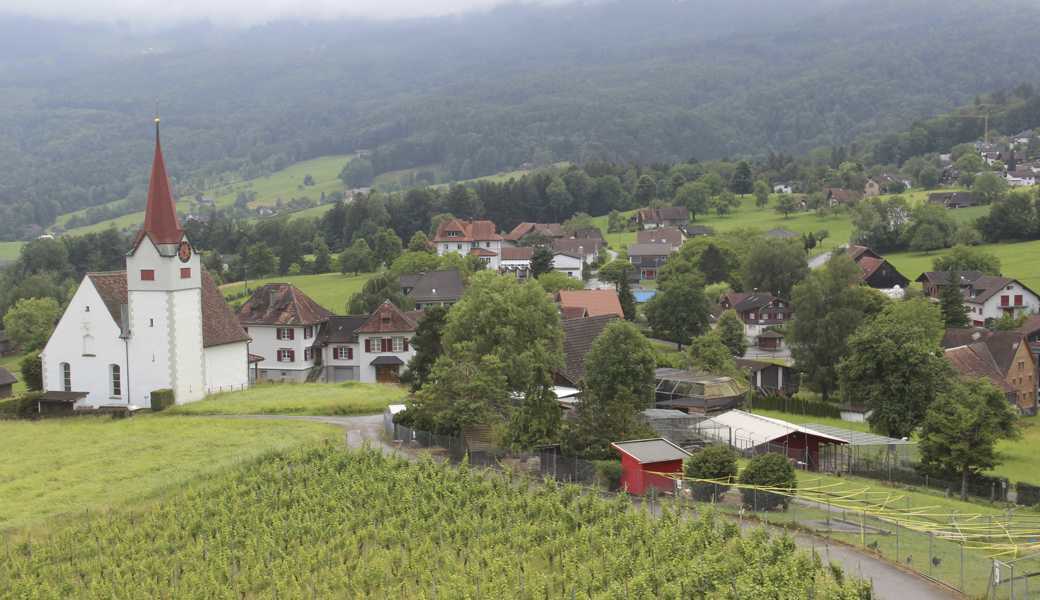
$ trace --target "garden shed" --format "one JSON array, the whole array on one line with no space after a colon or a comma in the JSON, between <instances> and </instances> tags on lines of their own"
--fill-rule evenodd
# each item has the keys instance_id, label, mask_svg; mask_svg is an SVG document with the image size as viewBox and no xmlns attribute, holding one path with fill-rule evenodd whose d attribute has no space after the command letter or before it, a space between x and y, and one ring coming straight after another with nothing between
<instances>
[{"instance_id":1,"label":"garden shed","mask_svg":"<svg viewBox=\"0 0 1040 600\"><path fill-rule=\"evenodd\" d=\"M615 442L610 445L621 455L622 466L621 487L632 494L641 495L652 489L669 493L675 491L675 480L663 474L673 474L681 475L683 471L683 460L691 454L664 438L649 439Z\"/></svg>"},{"instance_id":2,"label":"garden shed","mask_svg":"<svg viewBox=\"0 0 1040 600\"><path fill-rule=\"evenodd\" d=\"M704 429L705 436L714 438L748 454L772 452L782 453L798 463L799 467L818 471L821 466L820 456L822 447L850 444L848 437L821 431L808 427L739 410L732 410L707 419L700 424Z\"/></svg>"}]
</instances>

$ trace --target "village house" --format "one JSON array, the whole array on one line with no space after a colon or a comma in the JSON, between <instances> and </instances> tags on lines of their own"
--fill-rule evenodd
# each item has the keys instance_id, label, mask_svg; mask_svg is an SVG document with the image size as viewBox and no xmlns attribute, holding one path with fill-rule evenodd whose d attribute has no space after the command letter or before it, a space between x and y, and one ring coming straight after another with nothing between
<instances>
[{"instance_id":1,"label":"village house","mask_svg":"<svg viewBox=\"0 0 1040 600\"><path fill-rule=\"evenodd\" d=\"M13 392L13 386L17 381L17 379L10 371L0 366L0 399L12 396Z\"/></svg>"},{"instance_id":2,"label":"village house","mask_svg":"<svg viewBox=\"0 0 1040 600\"><path fill-rule=\"evenodd\" d=\"M430 307L439 306L450 307L461 299L464 289L463 281L458 269L453 268L422 273L401 275L398 280L403 293L413 301L417 310L423 310Z\"/></svg>"},{"instance_id":3,"label":"village house","mask_svg":"<svg viewBox=\"0 0 1040 600\"><path fill-rule=\"evenodd\" d=\"M659 271L666 261L679 248L667 243L638 243L631 245L628 249L629 260L635 268L632 276L639 280L656 280Z\"/></svg>"},{"instance_id":4,"label":"village house","mask_svg":"<svg viewBox=\"0 0 1040 600\"><path fill-rule=\"evenodd\" d=\"M412 343L422 312L404 312L387 300L369 315L341 316L331 316L323 323L315 346L320 350L321 380L328 382L360 381L366 383L397 383L415 352Z\"/></svg>"},{"instance_id":5,"label":"village house","mask_svg":"<svg viewBox=\"0 0 1040 600\"><path fill-rule=\"evenodd\" d=\"M598 290L560 290L557 294L555 299L565 317L569 315L574 318L578 310L586 317L595 317L607 315L612 315L618 318L624 318L624 314L616 291L612 289L600 289Z\"/></svg>"},{"instance_id":6,"label":"village house","mask_svg":"<svg viewBox=\"0 0 1040 600\"><path fill-rule=\"evenodd\" d=\"M531 262L534 252L534 248L530 247L511 247L507 246L502 248L498 270L501 274L510 274L521 280L527 279L530 275Z\"/></svg>"},{"instance_id":7,"label":"village house","mask_svg":"<svg viewBox=\"0 0 1040 600\"><path fill-rule=\"evenodd\" d=\"M500 263L500 256L504 243L503 237L497 233L495 225L492 221L482 220L468 221L460 219L450 219L439 224L435 235L432 240L440 257L452 252L462 255L470 254L478 257L489 269L498 270Z\"/></svg>"},{"instance_id":8,"label":"village house","mask_svg":"<svg viewBox=\"0 0 1040 600\"><path fill-rule=\"evenodd\" d=\"M884 194L889 194L903 192L911 187L909 180L898 178L888 174L882 174L877 176L869 178L865 184L863 195L866 197L875 197Z\"/></svg>"},{"instance_id":9,"label":"village house","mask_svg":"<svg viewBox=\"0 0 1040 600\"><path fill-rule=\"evenodd\" d=\"M985 275L976 271L968 271L959 274L959 286L970 318L974 326L984 326L989 321L996 320L1006 315L1016 317L1037 313L1040 309L1040 297L1033 291L1015 279L997 276ZM949 284L951 274L944 272L924 272L915 280L921 283L926 295L931 298L938 299L942 287Z\"/></svg>"},{"instance_id":10,"label":"village house","mask_svg":"<svg viewBox=\"0 0 1040 600\"><path fill-rule=\"evenodd\" d=\"M777 194L792 194L794 191L794 185L789 182L782 182L773 185L773 192Z\"/></svg>"},{"instance_id":11,"label":"village house","mask_svg":"<svg viewBox=\"0 0 1040 600\"><path fill-rule=\"evenodd\" d=\"M852 244L847 247L846 254L859 266L863 283L875 289L891 289L896 288L905 289L910 281L885 259L866 246Z\"/></svg>"},{"instance_id":12,"label":"village house","mask_svg":"<svg viewBox=\"0 0 1040 600\"><path fill-rule=\"evenodd\" d=\"M949 209L966 208L978 205L973 192L939 192L929 194L928 199L929 203L934 204L941 205Z\"/></svg>"},{"instance_id":13,"label":"village house","mask_svg":"<svg viewBox=\"0 0 1040 600\"><path fill-rule=\"evenodd\" d=\"M1006 175L1006 181L1010 187L1023 187L1036 185L1037 176L1031 169L1018 169L1013 171L1009 171Z\"/></svg>"},{"instance_id":14,"label":"village house","mask_svg":"<svg viewBox=\"0 0 1040 600\"><path fill-rule=\"evenodd\" d=\"M601 242L605 241L603 235L600 229L595 227L588 227L575 230L570 239L583 240L598 240Z\"/></svg>"},{"instance_id":15,"label":"village house","mask_svg":"<svg viewBox=\"0 0 1040 600\"><path fill-rule=\"evenodd\" d=\"M780 332L774 329L767 329L760 332L755 338L755 345L758 349L767 351L776 352L784 349L784 335Z\"/></svg>"},{"instance_id":16,"label":"village house","mask_svg":"<svg viewBox=\"0 0 1040 600\"><path fill-rule=\"evenodd\" d=\"M861 194L853 191L841 188L824 188L823 192L825 201L832 207L843 205L847 206L857 203L861 198Z\"/></svg>"},{"instance_id":17,"label":"village house","mask_svg":"<svg viewBox=\"0 0 1040 600\"><path fill-rule=\"evenodd\" d=\"M129 408L150 406L152 391L171 389L176 403L182 404L202 399L207 393L244 388L249 384L248 338L180 226L162 155L157 118L154 155L143 223L127 254L125 271L87 274L81 282L42 352L43 402L78 409L118 406Z\"/></svg>"},{"instance_id":18,"label":"village house","mask_svg":"<svg viewBox=\"0 0 1040 600\"><path fill-rule=\"evenodd\" d=\"M752 338L760 335L770 326L778 326L790 321L792 314L791 308L789 303L770 294L759 292L729 292L722 295L719 299L719 315L722 311L733 309L745 326L745 335Z\"/></svg>"},{"instance_id":19,"label":"village house","mask_svg":"<svg viewBox=\"0 0 1040 600\"><path fill-rule=\"evenodd\" d=\"M557 238L552 240L551 247L554 253L560 253L582 258L585 264L590 265L596 260L600 251L606 245L602 238Z\"/></svg>"},{"instance_id":20,"label":"village house","mask_svg":"<svg viewBox=\"0 0 1040 600\"><path fill-rule=\"evenodd\" d=\"M258 380L303 382L311 378L311 371L321 363L314 349L318 329L332 314L296 287L287 283L271 283L258 288L239 310L237 319L253 340L249 351L263 359L257 370Z\"/></svg>"},{"instance_id":21,"label":"village house","mask_svg":"<svg viewBox=\"0 0 1040 600\"><path fill-rule=\"evenodd\" d=\"M527 236L539 236L547 238L559 238L567 236L559 223L538 223L522 222L502 237L508 242L517 243Z\"/></svg>"},{"instance_id":22,"label":"village house","mask_svg":"<svg viewBox=\"0 0 1040 600\"><path fill-rule=\"evenodd\" d=\"M677 228L669 227L665 227L655 229L636 231L637 244L667 244L677 248L681 246L686 241L686 236L683 231Z\"/></svg>"},{"instance_id":23,"label":"village house","mask_svg":"<svg viewBox=\"0 0 1040 600\"><path fill-rule=\"evenodd\" d=\"M1015 330L1026 335L1031 350L1037 358L1038 368L1040 368L1040 315L1030 315L1023 321L1022 325ZM1040 381L1038 381L1038 387L1040 387Z\"/></svg>"},{"instance_id":24,"label":"village house","mask_svg":"<svg viewBox=\"0 0 1040 600\"><path fill-rule=\"evenodd\" d=\"M1037 404L1038 376L1036 358L1031 349L1026 335L1019 331L992 331L978 328L948 329L942 341L945 358L963 377L987 378L1005 393L1009 401L1025 414L1037 414Z\"/></svg>"},{"instance_id":25,"label":"village house","mask_svg":"<svg viewBox=\"0 0 1040 600\"><path fill-rule=\"evenodd\" d=\"M664 227L683 227L689 222L689 212L686 207L673 207L647 208L639 209L636 214L632 219L641 229L652 229Z\"/></svg>"},{"instance_id":26,"label":"village house","mask_svg":"<svg viewBox=\"0 0 1040 600\"><path fill-rule=\"evenodd\" d=\"M585 262L581 256L564 252L556 251L553 255L551 266L554 271L565 274L569 277L581 280L583 277Z\"/></svg>"},{"instance_id":27,"label":"village house","mask_svg":"<svg viewBox=\"0 0 1040 600\"><path fill-rule=\"evenodd\" d=\"M564 366L555 372L554 377L556 385L580 388L586 372L585 365L585 357L591 349L594 341L612 321L618 320L619 316L612 314L605 314L600 316L562 320L563 335Z\"/></svg>"}]
</instances>

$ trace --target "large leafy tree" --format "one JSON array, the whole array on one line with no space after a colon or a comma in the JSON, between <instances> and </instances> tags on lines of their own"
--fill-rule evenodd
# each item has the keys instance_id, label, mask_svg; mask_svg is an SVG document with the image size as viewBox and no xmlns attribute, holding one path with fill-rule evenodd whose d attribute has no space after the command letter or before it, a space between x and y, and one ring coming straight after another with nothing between
<instances>
[{"instance_id":1,"label":"large leafy tree","mask_svg":"<svg viewBox=\"0 0 1040 600\"><path fill-rule=\"evenodd\" d=\"M775 242L760 241L752 246L742 270L742 278L745 290L757 290L774 294L781 298L789 298L793 287L808 275L809 269L803 250L803 243L798 240Z\"/></svg>"},{"instance_id":2,"label":"large leafy tree","mask_svg":"<svg viewBox=\"0 0 1040 600\"><path fill-rule=\"evenodd\" d=\"M755 199L755 203L758 208L763 208L768 205L771 191L768 183L764 180L758 180L754 183L753 192Z\"/></svg>"},{"instance_id":3,"label":"large leafy tree","mask_svg":"<svg viewBox=\"0 0 1040 600\"><path fill-rule=\"evenodd\" d=\"M698 370L719 375L730 375L739 381L743 381L743 376L738 369L730 349L723 341L718 334L714 333L694 338L691 340L688 350L688 355L691 366Z\"/></svg>"},{"instance_id":4,"label":"large leafy tree","mask_svg":"<svg viewBox=\"0 0 1040 600\"><path fill-rule=\"evenodd\" d=\"M340 266L343 273L353 273L355 274L374 271L377 265L377 260L368 243L363 239L357 239L346 249L342 253L340 257Z\"/></svg>"},{"instance_id":5,"label":"large leafy tree","mask_svg":"<svg viewBox=\"0 0 1040 600\"><path fill-rule=\"evenodd\" d=\"M390 228L383 228L378 233L373 240L372 249L373 257L376 263L384 265L388 267L402 254L402 241Z\"/></svg>"},{"instance_id":6,"label":"large leafy tree","mask_svg":"<svg viewBox=\"0 0 1040 600\"><path fill-rule=\"evenodd\" d=\"M469 359L444 356L437 360L429 374L427 383L406 401L408 422L419 429L444 434L456 435L466 427L486 424L492 420L506 418L510 412L510 398L503 365L496 356L485 356L475 361Z\"/></svg>"},{"instance_id":7,"label":"large leafy tree","mask_svg":"<svg viewBox=\"0 0 1040 600\"><path fill-rule=\"evenodd\" d=\"M634 325L623 321L617 321L608 325L595 341L585 359L587 375L582 383L583 391L582 401L578 408L577 421L567 443L569 452L590 458L610 458L610 442L648 435L647 427L640 419L639 412L654 405L654 383L655 353L649 342Z\"/></svg>"},{"instance_id":8,"label":"large leafy tree","mask_svg":"<svg viewBox=\"0 0 1040 600\"><path fill-rule=\"evenodd\" d=\"M712 196L712 192L709 186L705 183L700 181L683 184L676 192L674 200L676 204L686 207L690 213L691 219L695 220L697 214L706 214L709 208Z\"/></svg>"},{"instance_id":9,"label":"large leafy tree","mask_svg":"<svg viewBox=\"0 0 1040 600\"><path fill-rule=\"evenodd\" d=\"M641 206L649 205L656 195L657 186L655 181L648 175L641 175L636 184L634 197Z\"/></svg>"},{"instance_id":10,"label":"large leafy tree","mask_svg":"<svg viewBox=\"0 0 1040 600\"><path fill-rule=\"evenodd\" d=\"M411 299L402 292L397 276L388 272L384 272L373 277L365 282L361 290L351 296L346 307L349 314L360 315L369 314L375 310L379 305L388 300L401 309L408 310L412 308L414 304Z\"/></svg>"},{"instance_id":11,"label":"large leafy tree","mask_svg":"<svg viewBox=\"0 0 1040 600\"><path fill-rule=\"evenodd\" d=\"M716 334L733 356L742 357L747 349L747 340L744 325L737 314L735 310L731 309L722 313L719 318L717 323Z\"/></svg>"},{"instance_id":12,"label":"large leafy tree","mask_svg":"<svg viewBox=\"0 0 1040 600\"><path fill-rule=\"evenodd\" d=\"M709 307L704 293L703 279L694 274L680 274L661 283L657 293L647 304L645 310L646 316L655 337L676 343L680 349L694 337L706 331L708 327Z\"/></svg>"},{"instance_id":13,"label":"large leafy tree","mask_svg":"<svg viewBox=\"0 0 1040 600\"><path fill-rule=\"evenodd\" d=\"M953 384L949 386L928 409L923 421L919 445L922 466L933 473L941 475L958 475L961 480L961 498L966 500L968 482L971 476L997 466L1000 461L995 444L1002 439L1011 439L1020 436L1015 412L1000 390L986 380L978 379Z\"/></svg>"},{"instance_id":14,"label":"large leafy tree","mask_svg":"<svg viewBox=\"0 0 1040 600\"><path fill-rule=\"evenodd\" d=\"M838 382L837 366L848 351L848 338L865 320L881 311L887 302L886 298L875 290L859 285L860 269L848 256L840 254L833 256L825 267L811 272L804 280L793 288L791 301L795 313L788 335L793 357L812 385L827 401L836 389Z\"/></svg>"},{"instance_id":15,"label":"large leafy tree","mask_svg":"<svg viewBox=\"0 0 1040 600\"><path fill-rule=\"evenodd\" d=\"M42 349L48 340L61 313L58 303L52 298L29 298L19 300L8 310L3 319L4 328L13 344L24 352L30 352Z\"/></svg>"},{"instance_id":16,"label":"large leafy tree","mask_svg":"<svg viewBox=\"0 0 1040 600\"><path fill-rule=\"evenodd\" d=\"M999 257L983 250L965 245L956 245L947 253L933 259L933 269L938 272L953 271L965 272L970 271L977 271L990 275L1001 275L1001 263Z\"/></svg>"},{"instance_id":17,"label":"large leafy tree","mask_svg":"<svg viewBox=\"0 0 1040 600\"><path fill-rule=\"evenodd\" d=\"M942 315L935 305L922 298L888 304L875 318L864 321L848 341L848 351L838 368L843 399L853 404L867 406L872 410L869 420L872 429L890 437L907 437L921 423L928 408L937 397L952 374L949 364L943 357L940 344L944 331Z\"/></svg>"},{"instance_id":18,"label":"large leafy tree","mask_svg":"<svg viewBox=\"0 0 1040 600\"><path fill-rule=\"evenodd\" d=\"M544 274L552 271L552 267L553 255L551 250L545 245L539 245L534 248L532 258L530 262L531 275L536 278Z\"/></svg>"}]
</instances>

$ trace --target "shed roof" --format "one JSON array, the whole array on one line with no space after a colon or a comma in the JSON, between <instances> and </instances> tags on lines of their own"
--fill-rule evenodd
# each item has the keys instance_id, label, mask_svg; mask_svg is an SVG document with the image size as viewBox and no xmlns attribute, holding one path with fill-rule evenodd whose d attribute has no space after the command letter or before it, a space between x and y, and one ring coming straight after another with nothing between
<instances>
[{"instance_id":1,"label":"shed roof","mask_svg":"<svg viewBox=\"0 0 1040 600\"><path fill-rule=\"evenodd\" d=\"M612 442L611 446L620 452L632 457L640 464L646 464L685 459L691 454L669 441L662 438L647 439L618 442Z\"/></svg>"},{"instance_id":2,"label":"shed roof","mask_svg":"<svg viewBox=\"0 0 1040 600\"><path fill-rule=\"evenodd\" d=\"M720 428L726 428L733 433L735 437L750 441L755 445L765 444L785 437L793 433L801 433L821 438L835 443L844 444L850 443L848 439L840 436L832 435L807 427L785 421L751 413L737 409L734 409L710 418L704 422L717 427L704 430L710 436L714 434L717 438L721 433ZM725 441L730 441L727 433Z\"/></svg>"},{"instance_id":3,"label":"shed roof","mask_svg":"<svg viewBox=\"0 0 1040 600\"><path fill-rule=\"evenodd\" d=\"M883 436L868 432L858 431L814 423L808 423L804 426L812 430L847 440L849 445L856 446L904 445L911 445L915 443L907 440Z\"/></svg>"}]
</instances>

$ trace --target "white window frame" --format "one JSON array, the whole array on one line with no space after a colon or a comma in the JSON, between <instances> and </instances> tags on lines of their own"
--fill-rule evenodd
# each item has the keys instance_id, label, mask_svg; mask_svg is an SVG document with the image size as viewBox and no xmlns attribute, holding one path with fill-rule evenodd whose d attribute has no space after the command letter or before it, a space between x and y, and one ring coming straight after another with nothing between
<instances>
[{"instance_id":1,"label":"white window frame","mask_svg":"<svg viewBox=\"0 0 1040 600\"><path fill-rule=\"evenodd\" d=\"M109 364L110 384L110 396L113 398L122 398L121 366L117 364Z\"/></svg>"},{"instance_id":2,"label":"white window frame","mask_svg":"<svg viewBox=\"0 0 1040 600\"><path fill-rule=\"evenodd\" d=\"M277 350L277 362L294 362L289 359L293 350L291 349L282 348Z\"/></svg>"},{"instance_id":3,"label":"white window frame","mask_svg":"<svg viewBox=\"0 0 1040 600\"><path fill-rule=\"evenodd\" d=\"M62 380L63 390L67 392L72 392L72 387L71 364L64 362L60 364Z\"/></svg>"},{"instance_id":4,"label":"white window frame","mask_svg":"<svg viewBox=\"0 0 1040 600\"><path fill-rule=\"evenodd\" d=\"M404 352L404 337L398 336L392 337L392 352L399 353Z\"/></svg>"},{"instance_id":5,"label":"white window frame","mask_svg":"<svg viewBox=\"0 0 1040 600\"><path fill-rule=\"evenodd\" d=\"M291 327L277 327L276 330L276 339L282 341L286 340L290 340L294 338L293 334L289 333L292 329Z\"/></svg>"}]
</instances>

